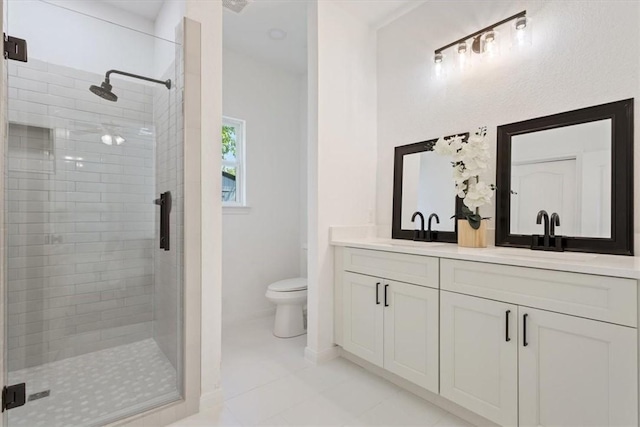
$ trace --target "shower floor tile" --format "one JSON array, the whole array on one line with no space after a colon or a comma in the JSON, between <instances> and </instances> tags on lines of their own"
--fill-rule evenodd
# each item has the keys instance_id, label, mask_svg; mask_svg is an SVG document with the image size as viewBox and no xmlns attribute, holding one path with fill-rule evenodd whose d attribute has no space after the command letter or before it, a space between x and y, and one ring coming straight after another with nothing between
<instances>
[{"instance_id":1,"label":"shower floor tile","mask_svg":"<svg viewBox=\"0 0 640 427\"><path fill-rule=\"evenodd\" d=\"M9 384L27 382L27 396L50 389L50 396L29 402L25 406L8 411L9 427L27 426L32 427L65 427L98 425L115 418L124 416L131 412L138 412L137 408L155 403L161 404L178 398L175 370L152 338L142 341L99 351L9 373Z\"/></svg>"}]
</instances>

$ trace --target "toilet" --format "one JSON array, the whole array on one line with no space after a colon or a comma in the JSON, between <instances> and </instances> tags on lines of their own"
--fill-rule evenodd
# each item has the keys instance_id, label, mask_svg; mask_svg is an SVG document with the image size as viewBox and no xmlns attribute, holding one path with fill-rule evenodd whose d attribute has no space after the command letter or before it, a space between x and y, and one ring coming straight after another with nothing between
<instances>
[{"instance_id":1,"label":"toilet","mask_svg":"<svg viewBox=\"0 0 640 427\"><path fill-rule=\"evenodd\" d=\"M287 338L298 336L306 333L303 313L303 309L307 301L307 278L293 278L275 282L269 285L266 294L266 298L277 306L273 333L276 337Z\"/></svg>"}]
</instances>

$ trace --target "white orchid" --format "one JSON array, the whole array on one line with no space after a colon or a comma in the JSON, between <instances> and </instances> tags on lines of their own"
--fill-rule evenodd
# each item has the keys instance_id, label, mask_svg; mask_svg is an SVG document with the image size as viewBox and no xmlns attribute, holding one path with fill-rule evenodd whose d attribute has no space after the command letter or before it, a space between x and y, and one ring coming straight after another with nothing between
<instances>
[{"instance_id":1,"label":"white orchid","mask_svg":"<svg viewBox=\"0 0 640 427\"><path fill-rule=\"evenodd\" d=\"M465 141L462 136L455 136L447 138L443 137L438 140L434 147L434 151L439 154L452 157L453 161L453 176L456 195L464 201L463 213L473 228L479 228L481 218L478 212L478 208L490 203L495 187L479 181L479 176L489 167L490 157L489 144L485 141L486 133L486 127L482 127Z\"/></svg>"},{"instance_id":2,"label":"white orchid","mask_svg":"<svg viewBox=\"0 0 640 427\"><path fill-rule=\"evenodd\" d=\"M466 194L467 186L466 182L462 182L464 183L457 183L455 184L456 192L456 196L462 199L464 198Z\"/></svg>"},{"instance_id":3,"label":"white orchid","mask_svg":"<svg viewBox=\"0 0 640 427\"><path fill-rule=\"evenodd\" d=\"M452 136L454 137L447 138L441 137L436 143L434 147L434 152L441 155L450 156L455 156L462 149L464 144L462 136Z\"/></svg>"},{"instance_id":4,"label":"white orchid","mask_svg":"<svg viewBox=\"0 0 640 427\"><path fill-rule=\"evenodd\" d=\"M469 183L467 191L463 203L472 211L486 204L490 203L491 199L493 195L493 187L483 182L477 182L475 183Z\"/></svg>"},{"instance_id":5,"label":"white orchid","mask_svg":"<svg viewBox=\"0 0 640 427\"><path fill-rule=\"evenodd\" d=\"M459 165L454 166L454 170L453 175L454 181L456 184L460 184L464 183L474 176L473 171L467 170L469 169L464 168L464 166L459 164Z\"/></svg>"},{"instance_id":6,"label":"white orchid","mask_svg":"<svg viewBox=\"0 0 640 427\"><path fill-rule=\"evenodd\" d=\"M439 138L435 145L433 149L434 152L440 155L449 156L453 154L449 143L444 137L440 138Z\"/></svg>"}]
</instances>

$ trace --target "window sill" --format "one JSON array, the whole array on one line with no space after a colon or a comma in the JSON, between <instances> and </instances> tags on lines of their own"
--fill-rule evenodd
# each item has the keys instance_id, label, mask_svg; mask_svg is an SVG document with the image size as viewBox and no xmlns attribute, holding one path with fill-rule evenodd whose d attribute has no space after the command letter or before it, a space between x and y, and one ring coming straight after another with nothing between
<instances>
[{"instance_id":1,"label":"window sill","mask_svg":"<svg viewBox=\"0 0 640 427\"><path fill-rule=\"evenodd\" d=\"M244 206L236 205L238 206L230 205L223 205L222 207L222 211L223 215L245 215L250 213L251 211L251 207L249 206Z\"/></svg>"}]
</instances>

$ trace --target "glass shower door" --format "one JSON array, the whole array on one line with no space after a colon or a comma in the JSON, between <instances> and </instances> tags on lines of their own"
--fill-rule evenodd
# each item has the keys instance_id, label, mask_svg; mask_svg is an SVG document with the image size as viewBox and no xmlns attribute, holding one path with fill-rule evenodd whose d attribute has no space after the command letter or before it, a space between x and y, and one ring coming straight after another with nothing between
<instances>
[{"instance_id":1,"label":"glass shower door","mask_svg":"<svg viewBox=\"0 0 640 427\"><path fill-rule=\"evenodd\" d=\"M182 394L182 97L182 52L180 44L93 16L91 1L79 12L41 1L8 2L8 34L28 40L29 62L8 61L8 139L4 141L5 165L6 295L6 384L26 383L26 405L8 411L8 426L78 426L101 425L179 399ZM99 4L101 17L111 6Z\"/></svg>"}]
</instances>

